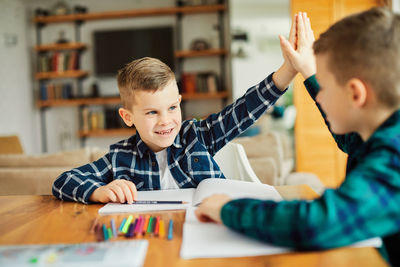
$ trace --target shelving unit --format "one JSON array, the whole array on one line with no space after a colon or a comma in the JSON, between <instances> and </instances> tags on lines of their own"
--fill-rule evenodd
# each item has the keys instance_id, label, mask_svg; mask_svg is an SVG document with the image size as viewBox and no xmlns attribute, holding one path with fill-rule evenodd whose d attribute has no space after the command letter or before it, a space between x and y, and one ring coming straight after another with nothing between
<instances>
[{"instance_id":1,"label":"shelving unit","mask_svg":"<svg viewBox=\"0 0 400 267\"><path fill-rule=\"evenodd\" d=\"M216 92L182 93L182 101L217 99L223 100L224 105L230 96L230 92L226 87L225 58L228 53L224 43L224 15L227 10L227 5L224 0L220 0L219 4L213 5L189 6L180 6L161 8L157 8L134 10L112 11L81 14L75 14L52 16L39 16L32 19L36 25L37 31L37 44L34 48L36 53L45 53L64 50L75 50L81 52L87 48L85 43L80 42L80 27L87 21L114 19L156 16L176 16L177 20L175 27L177 48L174 54L178 64L176 71L176 76L179 77L183 73L182 64L183 60L190 60L190 58L207 57L220 57L220 89ZM183 50L181 46L182 44L182 25L181 20L183 15L196 14L201 13L214 13L218 14L218 20L220 28L219 41L219 48L215 48L199 51ZM41 111L42 135L42 150L47 152L46 135L46 125L44 113L48 108L63 107L78 107L81 111L84 106L93 105L117 105L121 103L119 97L111 98L93 98L71 99L60 99L38 100L36 105ZM63 23L75 23L75 38L74 42L59 44L41 44L41 30L46 24ZM82 80L90 75L87 71L81 70L71 70L60 72L43 72L35 73L35 77L41 84L51 79L74 79L77 81L78 95L82 93ZM81 140L82 146L86 137L99 137L125 135L133 135L134 129L104 129L106 130L86 131L81 130L77 133Z\"/></svg>"}]
</instances>

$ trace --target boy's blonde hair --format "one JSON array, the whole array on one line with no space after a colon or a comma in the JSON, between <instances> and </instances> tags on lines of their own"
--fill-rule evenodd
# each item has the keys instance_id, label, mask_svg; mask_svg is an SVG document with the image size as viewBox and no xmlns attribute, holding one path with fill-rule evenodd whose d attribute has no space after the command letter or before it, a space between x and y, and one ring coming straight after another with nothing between
<instances>
[{"instance_id":1,"label":"boy's blonde hair","mask_svg":"<svg viewBox=\"0 0 400 267\"><path fill-rule=\"evenodd\" d=\"M358 78L371 86L380 102L391 108L395 108L399 106L400 100L400 15L394 13L386 7L376 7L364 12L349 16L339 21L333 25L316 40L313 47L315 54L327 53L328 57L328 65L340 85L344 85L350 78Z\"/></svg>"},{"instance_id":2,"label":"boy's blonde hair","mask_svg":"<svg viewBox=\"0 0 400 267\"><path fill-rule=\"evenodd\" d=\"M175 80L175 76L172 70L163 62L157 59L149 57L145 57L133 61L120 70L118 72L117 79L121 100L124 108L131 108L133 102L135 90L143 90L156 91L165 87L171 80Z\"/></svg>"}]
</instances>

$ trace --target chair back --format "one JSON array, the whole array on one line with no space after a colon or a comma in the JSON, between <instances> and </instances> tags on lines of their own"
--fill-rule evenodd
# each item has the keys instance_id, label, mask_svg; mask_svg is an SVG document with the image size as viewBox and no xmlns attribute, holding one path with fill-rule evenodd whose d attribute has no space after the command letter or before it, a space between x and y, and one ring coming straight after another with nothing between
<instances>
[{"instance_id":1,"label":"chair back","mask_svg":"<svg viewBox=\"0 0 400 267\"><path fill-rule=\"evenodd\" d=\"M15 136L0 136L0 154L24 154L22 146L18 137L18 136L13 135Z\"/></svg>"},{"instance_id":2,"label":"chair back","mask_svg":"<svg viewBox=\"0 0 400 267\"><path fill-rule=\"evenodd\" d=\"M261 183L260 181L254 172L250 164L244 149L242 145L233 142L229 142L231 143L226 144L223 148L214 155L214 159L227 179L231 179Z\"/></svg>"}]
</instances>

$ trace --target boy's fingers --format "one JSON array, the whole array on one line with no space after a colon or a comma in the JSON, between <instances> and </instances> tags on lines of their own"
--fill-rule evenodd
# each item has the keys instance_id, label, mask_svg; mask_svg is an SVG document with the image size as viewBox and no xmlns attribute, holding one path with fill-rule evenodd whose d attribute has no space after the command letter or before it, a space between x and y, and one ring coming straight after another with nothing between
<instances>
[{"instance_id":1,"label":"boy's fingers","mask_svg":"<svg viewBox=\"0 0 400 267\"><path fill-rule=\"evenodd\" d=\"M291 45L292 45L295 50L296 48L296 36L297 20L297 14L295 14L292 22L290 31L289 36L289 41Z\"/></svg>"},{"instance_id":2,"label":"boy's fingers","mask_svg":"<svg viewBox=\"0 0 400 267\"><path fill-rule=\"evenodd\" d=\"M308 35L309 36L307 36L309 40L314 41L315 37L314 36L313 30L312 30L310 22L310 18L307 17L306 22L306 31Z\"/></svg>"},{"instance_id":3,"label":"boy's fingers","mask_svg":"<svg viewBox=\"0 0 400 267\"><path fill-rule=\"evenodd\" d=\"M126 183L130 190L132 195L133 200L136 200L137 198L137 189L134 183L129 181L126 182L128 183Z\"/></svg>"},{"instance_id":4,"label":"boy's fingers","mask_svg":"<svg viewBox=\"0 0 400 267\"><path fill-rule=\"evenodd\" d=\"M112 190L111 190L107 188L105 191L105 194L108 200L112 202L116 202L117 201L117 197Z\"/></svg>"},{"instance_id":5,"label":"boy's fingers","mask_svg":"<svg viewBox=\"0 0 400 267\"><path fill-rule=\"evenodd\" d=\"M116 184L115 184L109 188L113 191L117 198L115 202L125 203L124 202L126 201L125 196L120 186Z\"/></svg>"},{"instance_id":6,"label":"boy's fingers","mask_svg":"<svg viewBox=\"0 0 400 267\"><path fill-rule=\"evenodd\" d=\"M299 13L297 23L297 32L298 44L304 41L305 37L305 27L304 22L303 15L300 11Z\"/></svg>"},{"instance_id":7,"label":"boy's fingers","mask_svg":"<svg viewBox=\"0 0 400 267\"><path fill-rule=\"evenodd\" d=\"M280 35L279 34L281 48L283 53L287 55L289 55L294 56L295 52L295 51L291 44L286 40L284 36Z\"/></svg>"},{"instance_id":8,"label":"boy's fingers","mask_svg":"<svg viewBox=\"0 0 400 267\"><path fill-rule=\"evenodd\" d=\"M121 183L120 187L122 190L124 194L126 201L128 204L132 204L133 200L132 192L131 191L129 187L127 182L126 182L122 184Z\"/></svg>"}]
</instances>

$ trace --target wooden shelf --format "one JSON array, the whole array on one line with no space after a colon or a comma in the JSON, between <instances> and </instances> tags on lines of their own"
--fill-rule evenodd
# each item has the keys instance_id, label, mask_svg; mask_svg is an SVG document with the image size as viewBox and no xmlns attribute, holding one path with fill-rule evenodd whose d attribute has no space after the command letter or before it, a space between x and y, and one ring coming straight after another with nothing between
<instances>
[{"instance_id":1,"label":"wooden shelf","mask_svg":"<svg viewBox=\"0 0 400 267\"><path fill-rule=\"evenodd\" d=\"M163 8L141 9L118 11L98 12L94 13L61 15L53 16L39 16L34 18L33 21L35 23L53 23L72 22L76 21L99 20L108 19L127 18L147 16L153 16L174 15L180 13L184 14L205 13L209 13L219 11L223 11L227 9L227 5L223 4L217 5L188 6L180 7L167 7Z\"/></svg>"},{"instance_id":2,"label":"wooden shelf","mask_svg":"<svg viewBox=\"0 0 400 267\"><path fill-rule=\"evenodd\" d=\"M208 49L210 50L196 51L191 50L181 51L175 51L175 57L178 58L195 57L199 57L214 56L225 55L227 54L227 50L225 49Z\"/></svg>"},{"instance_id":3,"label":"wooden shelf","mask_svg":"<svg viewBox=\"0 0 400 267\"><path fill-rule=\"evenodd\" d=\"M75 42L71 42L69 43L58 44L56 43L43 45L39 45L35 46L35 50L39 52L48 51L68 50L81 50L86 48L86 44L82 43Z\"/></svg>"},{"instance_id":4,"label":"wooden shelf","mask_svg":"<svg viewBox=\"0 0 400 267\"><path fill-rule=\"evenodd\" d=\"M200 100L217 99L221 99L228 98L228 96L229 96L227 91L221 91L223 92L209 93L198 93L192 94L182 93L182 101L189 100Z\"/></svg>"},{"instance_id":5,"label":"wooden shelf","mask_svg":"<svg viewBox=\"0 0 400 267\"><path fill-rule=\"evenodd\" d=\"M135 129L127 128L123 128L119 129L104 129L98 130L82 131L78 131L78 136L81 137L104 137L123 136L130 136L136 133L136 131Z\"/></svg>"},{"instance_id":6,"label":"wooden shelf","mask_svg":"<svg viewBox=\"0 0 400 267\"><path fill-rule=\"evenodd\" d=\"M92 98L70 99L66 99L44 100L39 100L36 105L40 108L47 107L54 107L71 106L90 105L94 105L115 104L120 104L121 102L119 97L106 97L102 98Z\"/></svg>"},{"instance_id":7,"label":"wooden shelf","mask_svg":"<svg viewBox=\"0 0 400 267\"><path fill-rule=\"evenodd\" d=\"M67 78L80 78L84 77L88 75L88 73L87 71L77 70L69 70L71 71L57 72L43 72L37 73L36 72L35 77L37 80L48 79Z\"/></svg>"}]
</instances>

